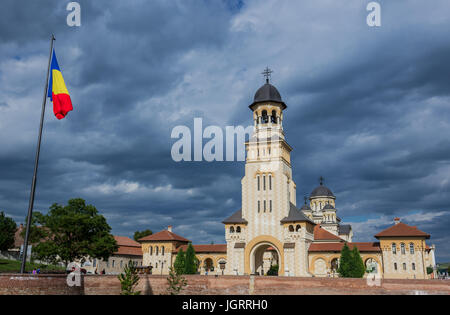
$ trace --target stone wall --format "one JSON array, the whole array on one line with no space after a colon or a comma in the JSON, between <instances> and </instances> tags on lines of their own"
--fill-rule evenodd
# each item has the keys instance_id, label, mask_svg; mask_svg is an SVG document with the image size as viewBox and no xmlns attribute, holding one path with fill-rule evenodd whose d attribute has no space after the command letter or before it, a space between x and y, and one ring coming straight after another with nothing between
<instances>
[{"instance_id":1,"label":"stone wall","mask_svg":"<svg viewBox=\"0 0 450 315\"><path fill-rule=\"evenodd\" d=\"M83 294L83 286L70 288L66 283L67 275L31 275L9 274L0 274L0 295L54 295L79 295Z\"/></svg>"},{"instance_id":2,"label":"stone wall","mask_svg":"<svg viewBox=\"0 0 450 315\"><path fill-rule=\"evenodd\" d=\"M246 295L250 294L261 295L291 295L302 294L307 295L322 294L337 294L341 295L364 294L441 294L450 295L450 281L442 280L381 280L381 286L368 286L365 279L309 278L279 277L220 276L199 276L186 276L188 284L182 294L203 295ZM35 276L29 275L24 276L8 274L0 274L0 294L66 294L109 295L120 294L120 284L116 276L102 275L84 276L82 287L74 288L67 287L65 275L39 275ZM144 294L151 294L155 295L166 294L167 283L166 276L142 275L138 288Z\"/></svg>"}]
</instances>

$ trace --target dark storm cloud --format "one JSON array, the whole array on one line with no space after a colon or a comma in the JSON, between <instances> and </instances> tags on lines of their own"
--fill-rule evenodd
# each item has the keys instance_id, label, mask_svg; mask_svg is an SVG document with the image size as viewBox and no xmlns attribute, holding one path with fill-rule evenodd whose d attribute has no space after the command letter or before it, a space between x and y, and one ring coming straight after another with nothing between
<instances>
[{"instance_id":1,"label":"dark storm cloud","mask_svg":"<svg viewBox=\"0 0 450 315\"><path fill-rule=\"evenodd\" d=\"M82 27L72 29L65 24L67 14L65 1L2 1L0 16L0 208L22 223L27 206L46 63L49 34L55 33L58 58L75 107L66 120L56 121L48 108L42 149L35 209L45 211L52 202L66 203L69 198L80 197L97 206L107 217L115 234L131 235L135 230L150 228L156 231L172 224L176 232L198 243L223 242L222 220L240 207L244 163L174 163L171 158L171 130L179 124L192 128L194 117L202 117L204 125L248 125L252 123L248 107L256 90L264 81L259 74L267 64L274 69L273 81L288 105L284 125L288 142L293 146L292 160L299 201L316 186L321 174L337 196L339 216L354 225L356 240L372 240L372 235L389 225L393 217L397 216L431 234L440 260L450 260L450 249L447 245L450 196L450 144L447 136L450 132L449 85L450 59L448 3L440 0L431 7L422 1L398 2L382 1L383 14L382 27L376 30L366 27L365 1L352 1L343 6L331 1L191 1L81 1Z\"/></svg>"}]
</instances>

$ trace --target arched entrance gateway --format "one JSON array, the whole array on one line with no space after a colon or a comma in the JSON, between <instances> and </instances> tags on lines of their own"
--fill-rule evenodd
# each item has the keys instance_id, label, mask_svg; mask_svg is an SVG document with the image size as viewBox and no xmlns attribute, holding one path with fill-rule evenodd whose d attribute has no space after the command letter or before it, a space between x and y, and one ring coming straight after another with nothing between
<instances>
[{"instance_id":1,"label":"arched entrance gateway","mask_svg":"<svg viewBox=\"0 0 450 315\"><path fill-rule=\"evenodd\" d=\"M280 241L271 236L261 236L252 240L245 248L245 273L252 275L266 275L269 270L271 265L278 265L278 275L284 275L284 260L282 252L283 246Z\"/></svg>"},{"instance_id":2,"label":"arched entrance gateway","mask_svg":"<svg viewBox=\"0 0 450 315\"><path fill-rule=\"evenodd\" d=\"M250 255L251 274L258 275L267 275L267 272L270 270L271 266L279 265L279 259L280 255L278 251L272 244L268 243L261 243L255 246Z\"/></svg>"}]
</instances>

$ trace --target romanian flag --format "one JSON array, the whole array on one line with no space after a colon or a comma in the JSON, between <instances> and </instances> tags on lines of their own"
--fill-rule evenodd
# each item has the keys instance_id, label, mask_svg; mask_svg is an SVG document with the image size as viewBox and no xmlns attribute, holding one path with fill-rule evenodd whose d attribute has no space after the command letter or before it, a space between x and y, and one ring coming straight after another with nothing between
<instances>
[{"instance_id":1,"label":"romanian flag","mask_svg":"<svg viewBox=\"0 0 450 315\"><path fill-rule=\"evenodd\" d=\"M66 116L68 112L73 110L73 108L70 96L65 84L63 77L56 58L55 51L53 50L51 66L50 71L50 75L48 91L48 95L53 103L53 111L57 119L62 119Z\"/></svg>"}]
</instances>

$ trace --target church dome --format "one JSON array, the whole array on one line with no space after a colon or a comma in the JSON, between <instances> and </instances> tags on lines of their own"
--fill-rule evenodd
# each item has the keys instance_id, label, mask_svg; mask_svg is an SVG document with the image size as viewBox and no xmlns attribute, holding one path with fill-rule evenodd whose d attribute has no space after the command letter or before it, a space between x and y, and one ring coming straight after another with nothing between
<instances>
[{"instance_id":1,"label":"church dome","mask_svg":"<svg viewBox=\"0 0 450 315\"><path fill-rule=\"evenodd\" d=\"M267 82L260 88L259 88L255 94L253 104L249 105L251 109L255 104L266 102L276 102L282 104L283 108L283 109L287 108L286 104L283 101L279 92L276 87L271 84Z\"/></svg>"},{"instance_id":2,"label":"church dome","mask_svg":"<svg viewBox=\"0 0 450 315\"><path fill-rule=\"evenodd\" d=\"M312 192L310 196L311 197L327 196L328 197L335 197L331 190L327 187L322 184L321 185L315 188Z\"/></svg>"},{"instance_id":3,"label":"church dome","mask_svg":"<svg viewBox=\"0 0 450 315\"><path fill-rule=\"evenodd\" d=\"M278 90L271 84L270 83L266 83L257 91L254 97L254 102L274 101L278 102L282 102L281 96Z\"/></svg>"}]
</instances>

